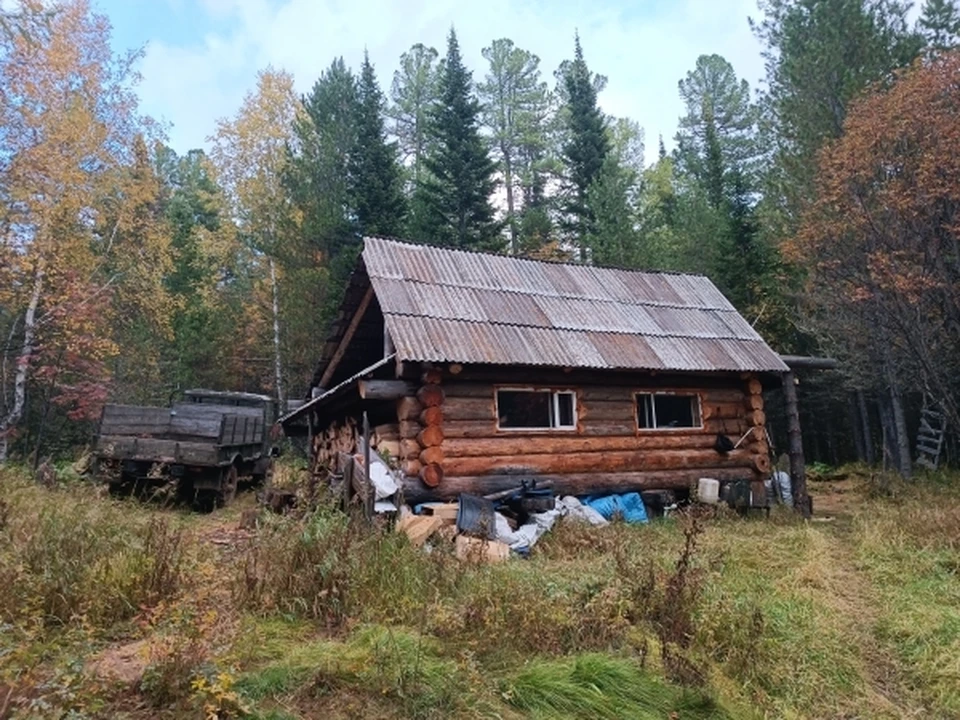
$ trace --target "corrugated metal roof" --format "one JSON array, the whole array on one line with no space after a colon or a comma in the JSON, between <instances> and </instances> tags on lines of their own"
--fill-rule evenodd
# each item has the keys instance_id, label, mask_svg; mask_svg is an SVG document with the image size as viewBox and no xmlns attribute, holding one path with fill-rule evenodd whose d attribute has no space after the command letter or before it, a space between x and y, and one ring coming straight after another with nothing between
<instances>
[{"instance_id":1,"label":"corrugated metal roof","mask_svg":"<svg viewBox=\"0 0 960 720\"><path fill-rule=\"evenodd\" d=\"M546 262L410 244L379 238L366 238L362 258L400 360L627 369L653 369L695 371L787 371L786 366L707 277L645 272Z\"/></svg>"}]
</instances>

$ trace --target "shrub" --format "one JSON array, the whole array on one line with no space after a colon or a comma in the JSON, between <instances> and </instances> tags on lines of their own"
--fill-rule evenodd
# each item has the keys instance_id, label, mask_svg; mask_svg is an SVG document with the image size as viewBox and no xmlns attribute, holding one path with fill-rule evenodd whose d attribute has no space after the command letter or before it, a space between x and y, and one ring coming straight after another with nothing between
<instances>
[{"instance_id":1,"label":"shrub","mask_svg":"<svg viewBox=\"0 0 960 720\"><path fill-rule=\"evenodd\" d=\"M39 617L48 625L64 625L81 616L91 623L105 625L130 617L143 605L151 605L178 593L183 572L184 550L181 531L163 516L145 522L141 516L127 514L119 505L103 501L84 488L52 492L36 487L13 483L7 485L9 508L5 525L0 530L0 619L11 623Z\"/></svg>"}]
</instances>

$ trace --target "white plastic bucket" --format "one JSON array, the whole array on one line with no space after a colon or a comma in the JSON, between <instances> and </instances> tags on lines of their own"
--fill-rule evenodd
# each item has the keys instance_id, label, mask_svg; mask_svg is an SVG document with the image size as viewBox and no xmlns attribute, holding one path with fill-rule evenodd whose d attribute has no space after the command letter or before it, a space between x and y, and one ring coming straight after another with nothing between
<instances>
[{"instance_id":1,"label":"white plastic bucket","mask_svg":"<svg viewBox=\"0 0 960 720\"><path fill-rule=\"evenodd\" d=\"M719 492L720 484L718 480L709 478L700 478L698 484L698 498L701 503L712 504L717 504L719 497Z\"/></svg>"}]
</instances>

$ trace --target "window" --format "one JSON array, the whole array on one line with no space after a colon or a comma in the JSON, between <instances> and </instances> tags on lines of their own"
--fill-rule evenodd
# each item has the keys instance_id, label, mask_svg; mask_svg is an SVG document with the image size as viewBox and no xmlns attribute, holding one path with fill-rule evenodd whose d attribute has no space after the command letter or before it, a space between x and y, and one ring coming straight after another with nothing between
<instances>
[{"instance_id":1,"label":"window","mask_svg":"<svg viewBox=\"0 0 960 720\"><path fill-rule=\"evenodd\" d=\"M498 429L553 429L572 430L576 429L576 396L574 391L563 391L532 389L499 389L496 394L498 422Z\"/></svg>"},{"instance_id":2,"label":"window","mask_svg":"<svg viewBox=\"0 0 960 720\"><path fill-rule=\"evenodd\" d=\"M700 399L697 394L637 393L636 397L637 401L637 412L638 428L643 429L696 428L701 427Z\"/></svg>"}]
</instances>

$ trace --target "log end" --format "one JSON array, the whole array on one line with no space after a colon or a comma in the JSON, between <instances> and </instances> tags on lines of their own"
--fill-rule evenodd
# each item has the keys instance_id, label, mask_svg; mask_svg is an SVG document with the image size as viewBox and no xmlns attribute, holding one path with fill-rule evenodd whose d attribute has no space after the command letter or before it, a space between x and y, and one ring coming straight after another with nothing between
<instances>
[{"instance_id":1,"label":"log end","mask_svg":"<svg viewBox=\"0 0 960 720\"><path fill-rule=\"evenodd\" d=\"M419 474L421 479L425 485L431 488L436 488L442 482L444 473L441 465L433 462L422 467Z\"/></svg>"}]
</instances>

